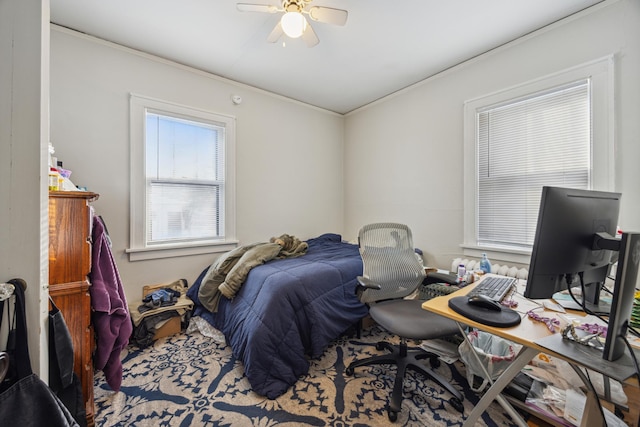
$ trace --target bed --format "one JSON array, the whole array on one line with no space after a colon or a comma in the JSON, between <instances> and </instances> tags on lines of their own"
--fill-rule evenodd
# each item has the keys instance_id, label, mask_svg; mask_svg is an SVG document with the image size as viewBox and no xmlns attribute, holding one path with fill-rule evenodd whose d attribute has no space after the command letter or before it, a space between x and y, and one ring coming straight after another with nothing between
<instances>
[{"instance_id":1,"label":"bed","mask_svg":"<svg viewBox=\"0 0 640 427\"><path fill-rule=\"evenodd\" d=\"M308 374L309 359L321 356L329 343L367 314L367 307L356 298L357 276L362 274L362 263L357 245L343 242L340 235L329 233L307 241L309 246L306 254L300 257L274 260L253 268L234 299L221 298L217 313L212 313L203 307L198 300L198 290L206 269L189 289L188 295L195 303L193 315L202 317L223 333L236 358L243 363L246 375L254 391L271 399L281 396L302 375Z\"/></svg>"}]
</instances>

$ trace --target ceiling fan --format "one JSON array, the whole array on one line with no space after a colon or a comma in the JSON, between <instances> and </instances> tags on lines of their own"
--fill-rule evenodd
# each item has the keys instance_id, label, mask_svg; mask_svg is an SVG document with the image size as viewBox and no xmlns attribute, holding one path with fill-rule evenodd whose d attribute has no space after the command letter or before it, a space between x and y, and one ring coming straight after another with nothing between
<instances>
[{"instance_id":1,"label":"ceiling fan","mask_svg":"<svg viewBox=\"0 0 640 427\"><path fill-rule=\"evenodd\" d=\"M237 7L239 11L274 13L284 13L278 23L269 35L267 41L273 43L277 42L283 34L291 38L295 38L302 37L308 47L312 47L318 44L319 40L315 32L307 20L304 15L308 15L313 21L338 25L345 25L349 13L345 10L319 6L308 7L312 0L283 0L281 8L271 5L252 4L244 3L238 3Z\"/></svg>"}]
</instances>

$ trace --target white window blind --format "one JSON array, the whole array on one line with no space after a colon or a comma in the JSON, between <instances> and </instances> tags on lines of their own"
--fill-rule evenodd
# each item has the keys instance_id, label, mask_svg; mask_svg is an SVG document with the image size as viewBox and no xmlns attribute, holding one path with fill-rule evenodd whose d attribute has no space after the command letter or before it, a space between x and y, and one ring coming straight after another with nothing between
<instances>
[{"instance_id":1,"label":"white window blind","mask_svg":"<svg viewBox=\"0 0 640 427\"><path fill-rule=\"evenodd\" d=\"M565 85L481 109L477 111L477 221L477 243L481 246L530 249L534 239L542 185L587 189L591 187L591 144L590 79L585 79Z\"/></svg>"},{"instance_id":2,"label":"white window blind","mask_svg":"<svg viewBox=\"0 0 640 427\"><path fill-rule=\"evenodd\" d=\"M224 170L223 155L225 130L223 126L175 117L147 110L146 115L146 166L147 190L146 245L163 244L174 242L209 240L225 237L222 225L224 209Z\"/></svg>"}]
</instances>

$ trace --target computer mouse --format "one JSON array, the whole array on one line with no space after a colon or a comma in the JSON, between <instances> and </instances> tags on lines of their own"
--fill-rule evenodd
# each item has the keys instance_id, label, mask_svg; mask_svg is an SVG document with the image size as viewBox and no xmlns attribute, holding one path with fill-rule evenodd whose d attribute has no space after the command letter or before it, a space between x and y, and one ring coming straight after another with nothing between
<instances>
[{"instance_id":1,"label":"computer mouse","mask_svg":"<svg viewBox=\"0 0 640 427\"><path fill-rule=\"evenodd\" d=\"M476 295L468 297L467 303L471 305L479 307L485 308L492 311L501 311L502 309L500 303L484 295Z\"/></svg>"}]
</instances>

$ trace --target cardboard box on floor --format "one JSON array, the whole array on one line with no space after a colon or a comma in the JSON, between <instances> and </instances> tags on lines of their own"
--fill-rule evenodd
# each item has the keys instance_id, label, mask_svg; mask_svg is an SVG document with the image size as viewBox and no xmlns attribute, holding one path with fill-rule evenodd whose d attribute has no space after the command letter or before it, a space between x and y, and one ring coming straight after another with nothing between
<instances>
[{"instance_id":1,"label":"cardboard box on floor","mask_svg":"<svg viewBox=\"0 0 640 427\"><path fill-rule=\"evenodd\" d=\"M154 340L168 336L177 334L181 332L181 317L179 316L169 318L166 322L156 329L154 336ZM147 285L143 286L143 298L149 294L159 289L166 288L168 284L159 284L155 285ZM180 292L185 292L187 289L180 289Z\"/></svg>"}]
</instances>

